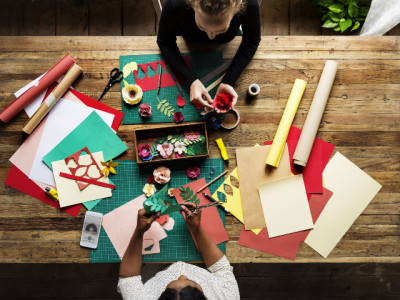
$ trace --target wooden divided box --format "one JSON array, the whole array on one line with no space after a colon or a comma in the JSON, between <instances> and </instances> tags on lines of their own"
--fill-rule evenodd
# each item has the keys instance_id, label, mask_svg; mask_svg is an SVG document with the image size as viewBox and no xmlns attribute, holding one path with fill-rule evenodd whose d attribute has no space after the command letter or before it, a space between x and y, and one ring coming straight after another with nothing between
<instances>
[{"instance_id":1,"label":"wooden divided box","mask_svg":"<svg viewBox=\"0 0 400 300\"><path fill-rule=\"evenodd\" d=\"M153 124L150 129L142 127L134 130L134 140L137 163L139 164L166 161L172 161L189 159L194 158L209 157L209 149L207 132L205 122L192 122L188 124L176 124L168 126L163 126L155 127ZM172 144L174 148L168 158L163 158L157 148L158 145L162 145L164 140L164 144ZM143 159L139 154L139 145L148 145L151 149L151 153L159 154L156 156L151 155L152 159ZM175 152L175 145L176 141L185 143L186 152L181 155L177 152ZM172 146L167 145L163 145L167 148Z\"/></svg>"}]
</instances>

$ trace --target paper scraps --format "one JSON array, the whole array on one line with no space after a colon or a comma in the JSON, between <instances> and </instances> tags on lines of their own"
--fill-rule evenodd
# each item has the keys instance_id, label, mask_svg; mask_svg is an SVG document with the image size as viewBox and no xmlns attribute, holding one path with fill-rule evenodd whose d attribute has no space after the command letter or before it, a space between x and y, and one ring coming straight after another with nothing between
<instances>
[{"instance_id":1,"label":"paper scraps","mask_svg":"<svg viewBox=\"0 0 400 300\"><path fill-rule=\"evenodd\" d=\"M127 64L126 64L123 69L123 77L125 78L129 76L132 72L138 70L138 67L136 62L131 62Z\"/></svg>"},{"instance_id":2,"label":"paper scraps","mask_svg":"<svg viewBox=\"0 0 400 300\"><path fill-rule=\"evenodd\" d=\"M173 205L172 203L172 199L168 199L168 184L165 184L163 188L158 192L143 202L143 206L146 212L146 214L151 215L160 212L160 216L166 215L173 212L181 210L180 205Z\"/></svg>"},{"instance_id":3,"label":"paper scraps","mask_svg":"<svg viewBox=\"0 0 400 300\"><path fill-rule=\"evenodd\" d=\"M186 102L184 98L179 94L177 96L177 106L180 107L184 107Z\"/></svg>"}]
</instances>

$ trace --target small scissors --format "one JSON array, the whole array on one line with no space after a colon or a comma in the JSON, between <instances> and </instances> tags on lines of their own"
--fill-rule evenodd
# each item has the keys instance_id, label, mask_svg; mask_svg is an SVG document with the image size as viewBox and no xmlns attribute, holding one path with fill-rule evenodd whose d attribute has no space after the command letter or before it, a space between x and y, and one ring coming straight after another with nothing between
<instances>
[{"instance_id":1,"label":"small scissors","mask_svg":"<svg viewBox=\"0 0 400 300\"><path fill-rule=\"evenodd\" d=\"M110 73L110 79L104 90L101 95L99 99L98 98L99 102L102 98L111 87L113 85L121 81L123 76L122 77L123 72L121 72L118 68L114 68Z\"/></svg>"}]
</instances>

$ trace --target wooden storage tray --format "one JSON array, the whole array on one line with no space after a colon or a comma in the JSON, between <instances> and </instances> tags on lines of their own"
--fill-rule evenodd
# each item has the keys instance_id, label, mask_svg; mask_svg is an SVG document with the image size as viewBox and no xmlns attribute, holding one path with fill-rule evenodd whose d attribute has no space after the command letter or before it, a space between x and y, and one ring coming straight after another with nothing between
<instances>
[{"instance_id":1,"label":"wooden storage tray","mask_svg":"<svg viewBox=\"0 0 400 300\"><path fill-rule=\"evenodd\" d=\"M208 157L209 155L208 137L207 134L206 126L204 122L192 122L189 124L177 124L169 126L165 126L146 128L134 129L134 139L136 158L138 164L159 162L162 161L172 161L188 159L197 158ZM187 155L180 157L175 157L175 152L168 158L163 158L160 156L148 161L144 161L139 157L138 150L138 146L142 144L146 144L151 145L150 139L181 133L189 132L194 131L200 132L200 134L204 135L205 139L206 150L207 154L201 155L193 155L189 156Z\"/></svg>"}]
</instances>

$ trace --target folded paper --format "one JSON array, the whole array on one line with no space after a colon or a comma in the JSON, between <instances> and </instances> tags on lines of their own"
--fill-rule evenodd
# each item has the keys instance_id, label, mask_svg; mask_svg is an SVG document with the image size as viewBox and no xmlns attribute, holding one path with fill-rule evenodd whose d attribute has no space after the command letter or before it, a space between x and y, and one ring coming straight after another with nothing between
<instances>
[{"instance_id":1,"label":"folded paper","mask_svg":"<svg viewBox=\"0 0 400 300\"><path fill-rule=\"evenodd\" d=\"M320 215L313 229L306 238L305 242L322 256L326 258L351 226L375 196L381 188L381 185L341 154L338 151L329 162L326 167L323 173L326 188L334 193L331 198Z\"/></svg>"},{"instance_id":2,"label":"folded paper","mask_svg":"<svg viewBox=\"0 0 400 300\"><path fill-rule=\"evenodd\" d=\"M266 164L274 167L278 167L285 145L287 137L298 107L305 89L307 82L300 79L296 79L284 111L279 125L272 144L271 148L265 161Z\"/></svg>"}]
</instances>

